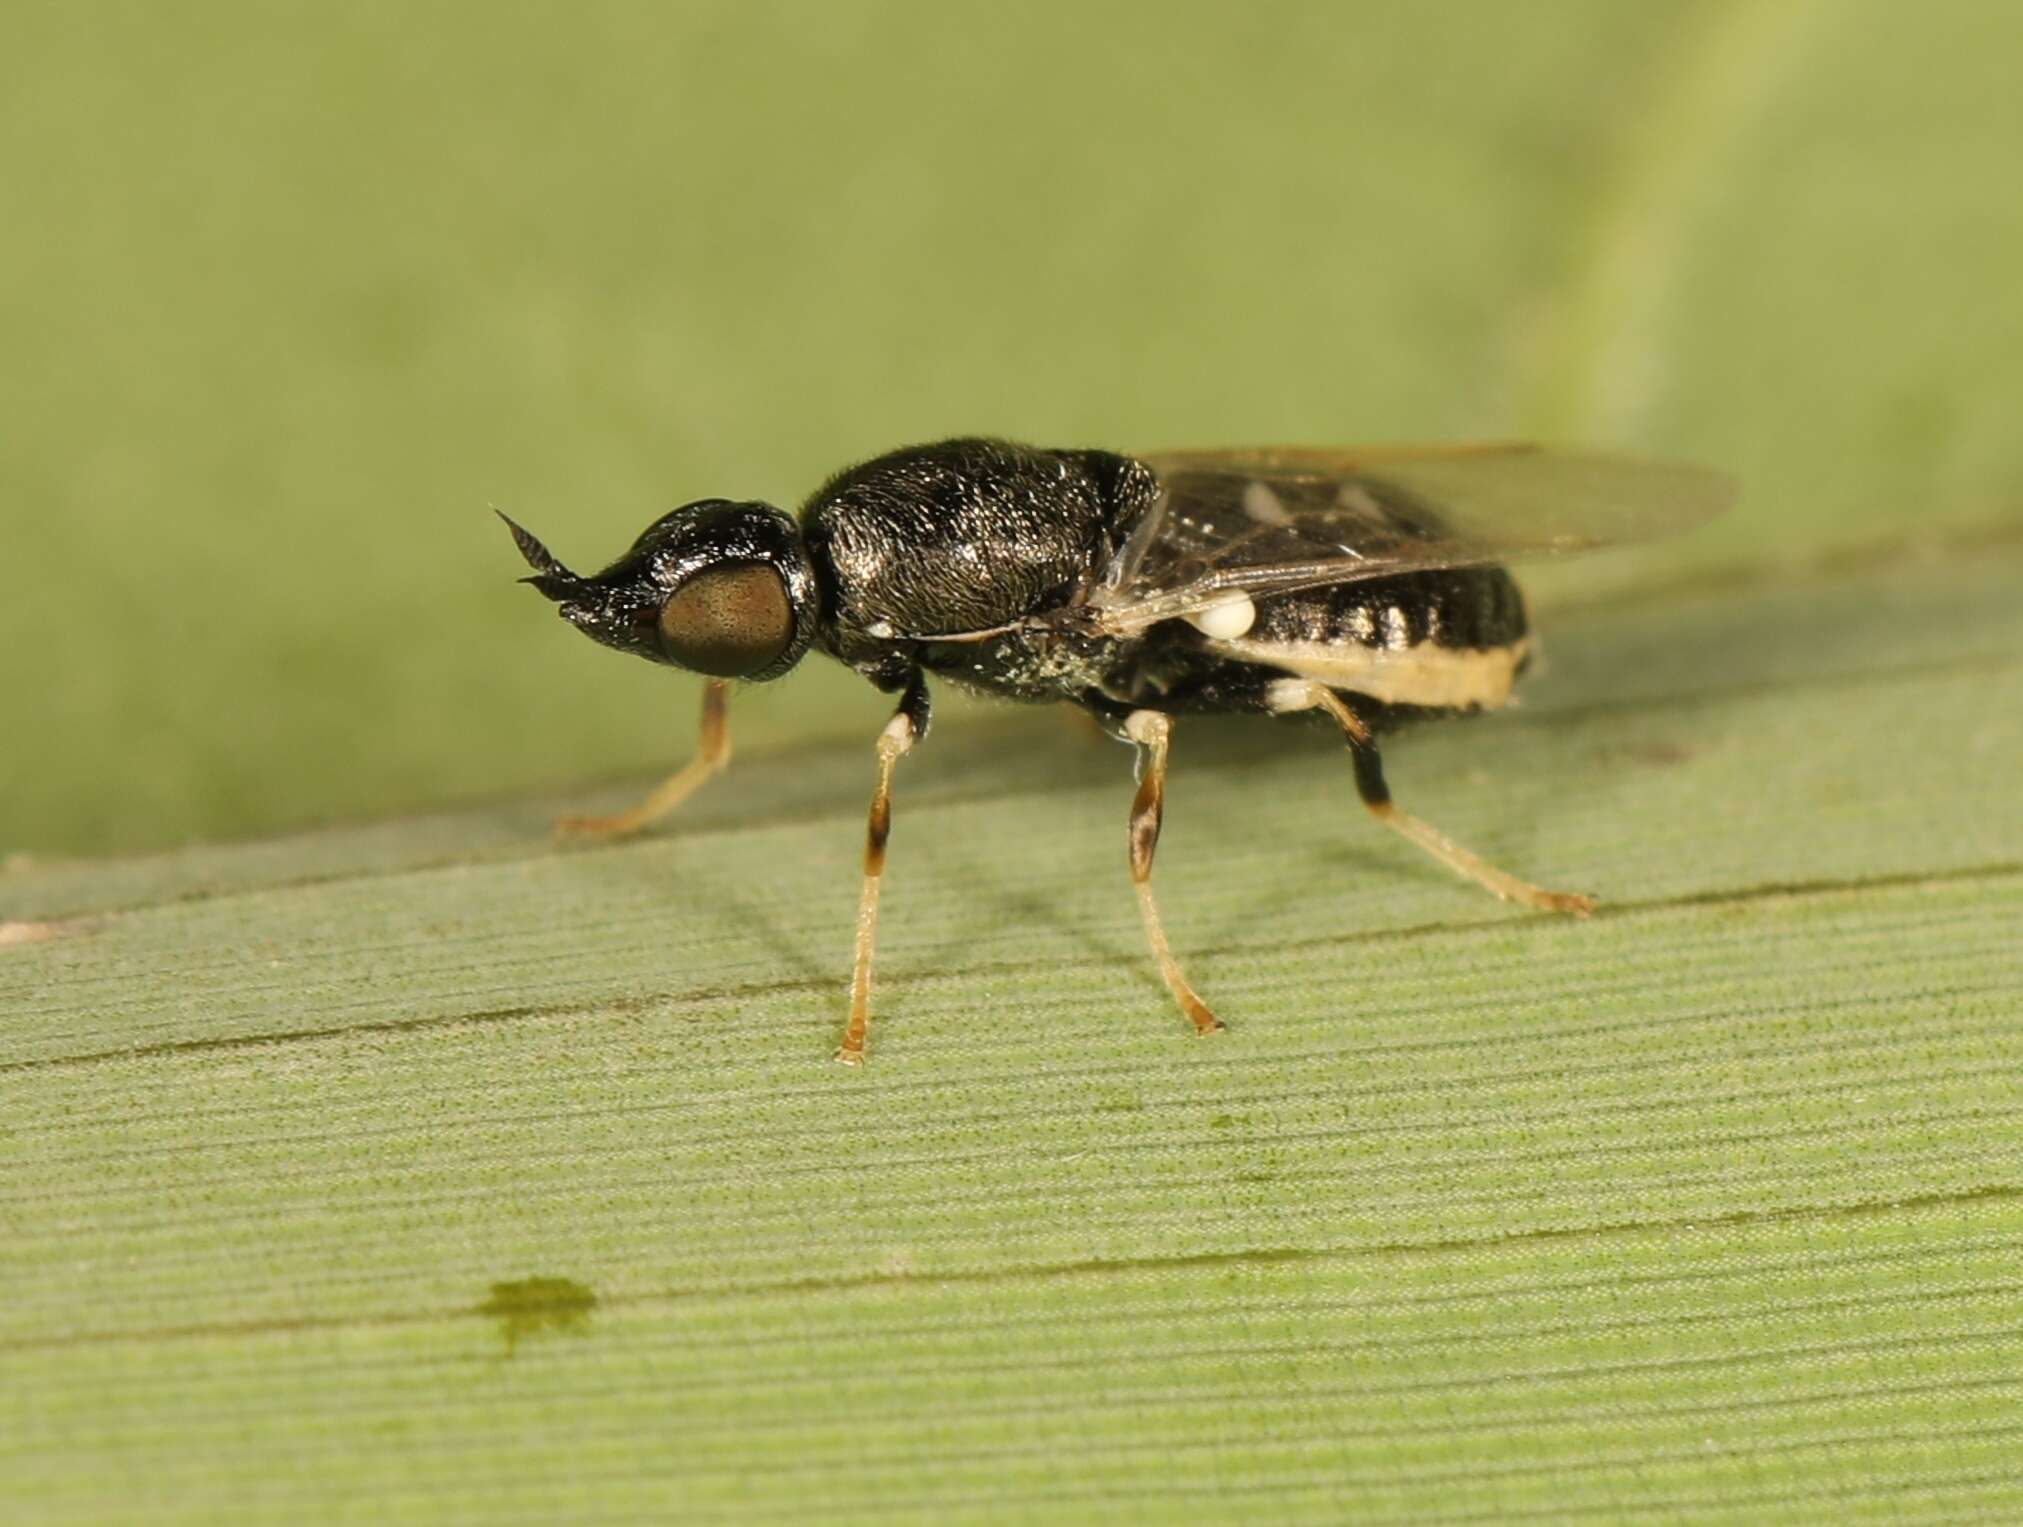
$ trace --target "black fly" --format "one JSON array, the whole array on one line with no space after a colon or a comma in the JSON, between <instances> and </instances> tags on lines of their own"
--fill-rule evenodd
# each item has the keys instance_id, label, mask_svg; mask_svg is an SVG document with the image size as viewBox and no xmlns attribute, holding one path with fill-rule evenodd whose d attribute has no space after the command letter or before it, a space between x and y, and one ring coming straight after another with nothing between
<instances>
[{"instance_id":1,"label":"black fly","mask_svg":"<svg viewBox=\"0 0 2023 1527\"><path fill-rule=\"evenodd\" d=\"M1517 446L1352 451L1268 449L1125 455L964 438L897 451L842 472L810 497L797 519L765 503L704 499L657 519L619 560L592 577L572 574L531 534L507 521L539 589L571 624L604 645L706 675L699 755L633 810L608 818L566 818L565 829L607 837L634 832L671 810L728 761L727 687L781 676L815 646L900 700L878 740L850 1011L837 1059L855 1065L864 1059L878 891L885 860L894 765L929 729L928 673L1001 697L1078 704L1140 752L1139 781L1129 821L1129 862L1148 939L1165 981L1198 1033L1221 1028L1170 952L1151 888L1173 714L1231 712L1326 717L1346 739L1361 800L1378 819L1500 897L1545 910L1587 914L1590 897L1535 887L1490 865L1391 802L1374 737L1398 719L1500 707L1527 663L1531 642L1521 595L1501 561L1593 547L1680 528L1718 511L1733 496L1730 480L1702 468Z\"/></svg>"}]
</instances>

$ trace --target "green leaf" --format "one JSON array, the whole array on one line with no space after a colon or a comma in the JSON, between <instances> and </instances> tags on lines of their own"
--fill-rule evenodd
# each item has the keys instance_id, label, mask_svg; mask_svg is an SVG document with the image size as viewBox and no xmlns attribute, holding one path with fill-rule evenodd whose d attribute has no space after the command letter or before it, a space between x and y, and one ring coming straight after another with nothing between
<instances>
[{"instance_id":1,"label":"green leaf","mask_svg":"<svg viewBox=\"0 0 2023 1527\"><path fill-rule=\"evenodd\" d=\"M549 803L5 878L5 913L45 934L0 949L7 1229L0 1251L0 1480L41 1519L246 1516L862 1516L1399 1517L1672 1511L1737 1517L1995 1513L2023 1507L2014 1459L2023 1375L2015 1270L2023 1238L2023 829L2012 766L2023 745L2023 618L2014 553L1562 613L1550 670L1519 712L1400 738L1390 770L1401 800L1508 865L1606 898L1587 924L1506 912L1364 821L1338 750L1298 731L1183 724L1158 879L1178 947L1231 1030L1190 1038L1143 953L1124 869L1128 755L1045 714L941 730L901 768L869 1067L836 1068L869 748L776 751L735 769L669 831L629 846L565 850L541 836Z\"/></svg>"}]
</instances>

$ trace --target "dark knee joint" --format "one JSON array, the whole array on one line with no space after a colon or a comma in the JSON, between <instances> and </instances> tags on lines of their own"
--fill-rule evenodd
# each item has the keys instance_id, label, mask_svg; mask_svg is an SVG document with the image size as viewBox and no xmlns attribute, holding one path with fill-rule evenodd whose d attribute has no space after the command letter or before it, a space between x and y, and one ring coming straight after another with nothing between
<instances>
[{"instance_id":1,"label":"dark knee joint","mask_svg":"<svg viewBox=\"0 0 2023 1527\"><path fill-rule=\"evenodd\" d=\"M1350 746L1355 784L1361 799L1372 812L1382 815L1390 810L1391 798L1383 772L1380 753L1372 743L1350 740Z\"/></svg>"},{"instance_id":2,"label":"dark knee joint","mask_svg":"<svg viewBox=\"0 0 2023 1527\"><path fill-rule=\"evenodd\" d=\"M1149 880L1163 819L1163 794L1155 778L1149 778L1140 785L1130 818L1130 864L1133 880L1141 882Z\"/></svg>"},{"instance_id":3,"label":"dark knee joint","mask_svg":"<svg viewBox=\"0 0 2023 1527\"><path fill-rule=\"evenodd\" d=\"M875 876L881 874L884 867L891 823L891 811L889 799L882 790L874 799L870 809L864 863L865 874Z\"/></svg>"}]
</instances>

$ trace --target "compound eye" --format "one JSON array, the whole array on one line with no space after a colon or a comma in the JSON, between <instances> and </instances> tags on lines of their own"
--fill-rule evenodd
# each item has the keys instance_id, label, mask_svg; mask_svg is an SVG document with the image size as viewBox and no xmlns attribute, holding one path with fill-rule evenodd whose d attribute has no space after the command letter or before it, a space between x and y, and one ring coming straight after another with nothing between
<instances>
[{"instance_id":1,"label":"compound eye","mask_svg":"<svg viewBox=\"0 0 2023 1527\"><path fill-rule=\"evenodd\" d=\"M670 660L692 671L723 678L743 677L761 671L783 656L793 639L795 622L787 588L779 573L767 563L743 563L708 569L692 576L663 604L658 623L663 648Z\"/></svg>"}]
</instances>

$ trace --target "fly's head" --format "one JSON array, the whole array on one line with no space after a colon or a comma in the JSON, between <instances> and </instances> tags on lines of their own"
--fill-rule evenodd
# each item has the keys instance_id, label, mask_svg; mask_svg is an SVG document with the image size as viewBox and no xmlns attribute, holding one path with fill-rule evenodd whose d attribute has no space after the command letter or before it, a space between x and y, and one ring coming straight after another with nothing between
<instances>
[{"instance_id":1,"label":"fly's head","mask_svg":"<svg viewBox=\"0 0 2023 1527\"><path fill-rule=\"evenodd\" d=\"M501 514L534 575L523 580L557 603L562 617L597 642L655 661L716 677L762 681L781 676L797 662L813 640L820 614L816 580L799 528L789 516L765 503L714 499L683 505L650 525L623 556L596 575L579 576L562 565L536 537Z\"/></svg>"}]
</instances>

